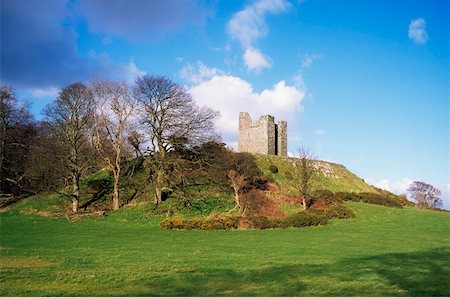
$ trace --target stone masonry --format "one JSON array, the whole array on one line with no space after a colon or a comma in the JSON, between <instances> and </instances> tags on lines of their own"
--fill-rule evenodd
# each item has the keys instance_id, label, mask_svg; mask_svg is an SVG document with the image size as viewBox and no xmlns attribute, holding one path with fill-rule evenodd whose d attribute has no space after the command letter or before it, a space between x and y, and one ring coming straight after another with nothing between
<instances>
[{"instance_id":1,"label":"stone masonry","mask_svg":"<svg viewBox=\"0 0 450 297\"><path fill-rule=\"evenodd\" d=\"M287 156L287 121L278 121L278 124L275 124L274 117L270 115L265 115L259 118L259 120L253 123L251 118L247 112L240 112L239 117L239 131L238 148L239 152L246 152L271 155Z\"/></svg>"}]
</instances>

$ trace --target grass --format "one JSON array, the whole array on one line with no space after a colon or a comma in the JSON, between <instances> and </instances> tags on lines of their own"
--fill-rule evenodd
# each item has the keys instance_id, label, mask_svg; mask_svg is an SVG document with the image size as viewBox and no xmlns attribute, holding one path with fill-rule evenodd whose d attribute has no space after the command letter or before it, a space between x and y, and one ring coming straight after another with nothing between
<instances>
[{"instance_id":1,"label":"grass","mask_svg":"<svg viewBox=\"0 0 450 297\"><path fill-rule=\"evenodd\" d=\"M8 211L0 214L1 223L0 296L215 296L219 295L238 296L293 296L300 295L323 296L450 296L450 214L408 208L398 209L360 203L348 202L356 214L356 219L332 220L328 226L281 230L183 231L161 230L158 225L162 217L148 216L143 208L125 208L100 219L91 219L69 222L65 219L22 214L16 211Z\"/></svg>"},{"instance_id":2,"label":"grass","mask_svg":"<svg viewBox=\"0 0 450 297\"><path fill-rule=\"evenodd\" d=\"M343 166L338 164L317 160L315 161L320 168L319 173L312 178L312 185L313 190L319 190L326 189L335 192L362 192L377 193L376 189L368 184L363 180L348 170ZM285 194L291 195L295 195L299 192L296 189L295 184L298 180L295 178L287 178L286 173L294 174L295 172L292 158L282 158L278 156L262 155L255 155L255 160L258 166L266 175L270 176L278 183ZM272 164L278 168L278 172L276 173L271 172L270 167Z\"/></svg>"}]
</instances>

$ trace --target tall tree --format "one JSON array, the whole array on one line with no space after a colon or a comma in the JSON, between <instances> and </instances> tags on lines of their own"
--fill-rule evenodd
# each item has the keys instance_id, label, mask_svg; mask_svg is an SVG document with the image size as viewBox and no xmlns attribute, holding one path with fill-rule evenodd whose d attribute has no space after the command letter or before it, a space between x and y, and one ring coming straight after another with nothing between
<instances>
[{"instance_id":1,"label":"tall tree","mask_svg":"<svg viewBox=\"0 0 450 297\"><path fill-rule=\"evenodd\" d=\"M12 88L3 85L0 89L0 193L19 195L28 191L24 186L26 182L25 167L25 160L29 152L30 147L36 132L32 115L26 107L17 98Z\"/></svg>"},{"instance_id":2,"label":"tall tree","mask_svg":"<svg viewBox=\"0 0 450 297\"><path fill-rule=\"evenodd\" d=\"M92 153L89 141L92 127L94 102L91 90L86 86L80 83L74 83L62 89L59 94L56 100L48 105L45 110L45 114L54 131L62 147L65 163L70 173L72 184L72 190L71 194L72 200L72 211L78 213L80 197L80 181L81 177L91 165Z\"/></svg>"},{"instance_id":3,"label":"tall tree","mask_svg":"<svg viewBox=\"0 0 450 297\"><path fill-rule=\"evenodd\" d=\"M94 132L95 145L100 155L106 162L108 167L113 175L113 210L119 209L119 184L123 158L129 155L129 150L127 146L127 134L129 127L130 118L134 110L134 103L128 86L125 82L107 81L95 81L92 86L95 97L95 127Z\"/></svg>"},{"instance_id":4,"label":"tall tree","mask_svg":"<svg viewBox=\"0 0 450 297\"><path fill-rule=\"evenodd\" d=\"M154 198L155 204L159 204L162 200L162 193L170 168L170 158L167 157L167 153L176 147L193 145L202 143L216 138L214 126L214 121L217 117L218 113L206 107L200 108L196 105L191 96L187 93L183 87L164 77L147 75L137 78L134 90L134 96L139 104L140 113L139 118L148 138L151 159L150 166L150 175L154 188Z\"/></svg>"},{"instance_id":5,"label":"tall tree","mask_svg":"<svg viewBox=\"0 0 450 297\"><path fill-rule=\"evenodd\" d=\"M441 191L430 184L420 181L413 181L407 190L418 205L420 207L428 207L433 208L442 206L442 200L440 199Z\"/></svg>"},{"instance_id":6,"label":"tall tree","mask_svg":"<svg viewBox=\"0 0 450 297\"><path fill-rule=\"evenodd\" d=\"M297 189L301 198L304 211L307 209L306 200L310 195L311 189L311 185L312 177L316 174L317 170L314 164L314 157L311 152L304 148L298 148L298 161L295 168L296 174L295 174L298 180Z\"/></svg>"}]
</instances>

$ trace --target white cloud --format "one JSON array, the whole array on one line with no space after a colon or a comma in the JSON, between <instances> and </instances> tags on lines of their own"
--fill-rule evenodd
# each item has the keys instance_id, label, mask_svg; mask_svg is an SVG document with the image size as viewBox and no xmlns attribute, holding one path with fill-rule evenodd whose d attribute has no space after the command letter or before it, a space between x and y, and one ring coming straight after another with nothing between
<instances>
[{"instance_id":1,"label":"white cloud","mask_svg":"<svg viewBox=\"0 0 450 297\"><path fill-rule=\"evenodd\" d=\"M326 132L322 129L316 129L315 132L316 135L319 136L323 136L325 133Z\"/></svg>"},{"instance_id":2,"label":"white cloud","mask_svg":"<svg viewBox=\"0 0 450 297\"><path fill-rule=\"evenodd\" d=\"M416 43L419 44L424 44L426 43L428 39L428 35L426 31L426 21L422 18L418 18L416 19L411 21L411 22L409 26L408 37Z\"/></svg>"},{"instance_id":3,"label":"white cloud","mask_svg":"<svg viewBox=\"0 0 450 297\"><path fill-rule=\"evenodd\" d=\"M261 52L254 47L254 43L258 38L266 36L268 29L265 20L265 16L268 14L276 14L287 10L291 6L286 0L259 0L252 4L247 6L242 10L234 14L227 27L229 35L234 39L240 42L244 49L244 54L243 58L248 70L252 70L257 72L264 68L270 68L271 65ZM260 65L256 67L255 65Z\"/></svg>"},{"instance_id":4,"label":"white cloud","mask_svg":"<svg viewBox=\"0 0 450 297\"><path fill-rule=\"evenodd\" d=\"M271 63L269 62L267 57L266 57L257 49L252 48L248 48L247 50L246 48L243 58L248 70L252 70L258 73L263 69L265 68L269 68L271 67Z\"/></svg>"},{"instance_id":5,"label":"white cloud","mask_svg":"<svg viewBox=\"0 0 450 297\"><path fill-rule=\"evenodd\" d=\"M211 78L216 75L220 75L224 74L222 70L215 68L210 68L205 65L202 61L197 61L196 65L194 66L190 64L188 64L182 68L180 72L180 76L185 80L189 82L194 84L198 84L202 82Z\"/></svg>"},{"instance_id":6,"label":"white cloud","mask_svg":"<svg viewBox=\"0 0 450 297\"><path fill-rule=\"evenodd\" d=\"M50 87L46 88L36 88L31 90L32 97L33 96L38 98L45 97L55 97L57 96L59 92L59 88L53 87Z\"/></svg>"},{"instance_id":7,"label":"white cloud","mask_svg":"<svg viewBox=\"0 0 450 297\"><path fill-rule=\"evenodd\" d=\"M237 140L239 112L244 111L249 112L253 120L257 120L261 115L268 114L274 115L277 120L286 120L292 123L295 119L294 115L300 108L300 104L305 95L304 91L293 86L289 86L284 81L280 81L271 88L259 92L255 92L250 83L238 77L223 74L221 75L215 75L208 80L191 87L189 91L198 104L208 106L215 110L221 111L221 115L216 124L218 129L222 134L224 141L230 145Z\"/></svg>"},{"instance_id":8,"label":"white cloud","mask_svg":"<svg viewBox=\"0 0 450 297\"><path fill-rule=\"evenodd\" d=\"M141 76L147 74L146 72L138 68L135 63L133 59L130 59L129 63L125 65L124 64L125 72L125 79L126 79L128 83L133 84L138 76Z\"/></svg>"},{"instance_id":9,"label":"white cloud","mask_svg":"<svg viewBox=\"0 0 450 297\"><path fill-rule=\"evenodd\" d=\"M178 56L180 57L177 57L176 56L175 61L179 63L183 61L184 59L185 58Z\"/></svg>"},{"instance_id":10,"label":"white cloud","mask_svg":"<svg viewBox=\"0 0 450 297\"><path fill-rule=\"evenodd\" d=\"M406 190L414 180L407 178L403 178L403 179L396 181L391 180L387 179L383 179L377 182L368 182L379 188L387 190L395 194L402 194L406 193Z\"/></svg>"},{"instance_id":11,"label":"white cloud","mask_svg":"<svg viewBox=\"0 0 450 297\"><path fill-rule=\"evenodd\" d=\"M317 54L306 54L302 59L301 64L301 68L303 69L308 68L312 65L314 61L323 57L323 55Z\"/></svg>"}]
</instances>

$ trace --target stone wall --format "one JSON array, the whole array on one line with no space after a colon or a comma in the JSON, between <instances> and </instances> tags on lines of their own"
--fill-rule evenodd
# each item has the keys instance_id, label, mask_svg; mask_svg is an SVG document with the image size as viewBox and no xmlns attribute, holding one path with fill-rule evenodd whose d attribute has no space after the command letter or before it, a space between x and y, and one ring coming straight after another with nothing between
<instances>
[{"instance_id":1,"label":"stone wall","mask_svg":"<svg viewBox=\"0 0 450 297\"><path fill-rule=\"evenodd\" d=\"M241 112L239 116L239 129L238 150L241 152L246 152L270 155L274 155L287 156L287 123L284 121L280 121L276 126L273 116L267 115L260 117L259 120L253 123L251 118L247 112Z\"/></svg>"}]
</instances>

